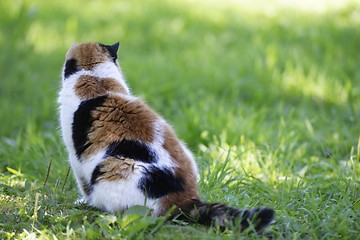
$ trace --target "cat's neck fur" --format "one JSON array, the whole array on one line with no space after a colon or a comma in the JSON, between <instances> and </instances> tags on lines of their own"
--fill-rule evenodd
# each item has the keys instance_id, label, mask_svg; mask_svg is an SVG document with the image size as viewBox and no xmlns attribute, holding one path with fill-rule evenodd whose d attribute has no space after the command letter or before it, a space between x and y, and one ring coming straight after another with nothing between
<instances>
[{"instance_id":1,"label":"cat's neck fur","mask_svg":"<svg viewBox=\"0 0 360 240\"><path fill-rule=\"evenodd\" d=\"M68 84L72 85L76 83L78 79L79 76L84 75L88 75L101 78L111 78L117 81L121 86L124 90L122 93L127 95L131 95L130 90L126 83L125 79L119 66L114 64L110 62L107 62L99 64L91 70L87 70L83 69L68 77L65 82L64 75L63 73L63 84L67 85Z\"/></svg>"}]
</instances>

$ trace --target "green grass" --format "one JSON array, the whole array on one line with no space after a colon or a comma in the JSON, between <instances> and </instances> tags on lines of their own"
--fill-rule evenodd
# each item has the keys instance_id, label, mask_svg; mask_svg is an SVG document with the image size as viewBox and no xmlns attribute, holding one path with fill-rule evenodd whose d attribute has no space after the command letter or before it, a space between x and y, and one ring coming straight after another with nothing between
<instances>
[{"instance_id":1,"label":"green grass","mask_svg":"<svg viewBox=\"0 0 360 240\"><path fill-rule=\"evenodd\" d=\"M121 41L119 56L121 66L134 94L142 97L172 124L179 135L195 153L201 176L199 188L205 201L222 201L241 208L263 205L272 206L276 211L276 221L269 231L277 239L360 239L360 120L360 1L302 1L294 5L285 5L283 1L194 1L76 1L0 0L0 75L0 238L85 239L114 238L137 239L252 239L258 236L241 235L233 231L220 232L216 229L164 222L164 218L155 218L148 215L148 210L139 207L130 209L126 214L110 214L74 204L77 197L76 185L72 175L67 178L68 167L66 154L58 130L56 97L61 82L60 75L66 51L73 42L96 41L109 44Z\"/></svg>"}]
</instances>

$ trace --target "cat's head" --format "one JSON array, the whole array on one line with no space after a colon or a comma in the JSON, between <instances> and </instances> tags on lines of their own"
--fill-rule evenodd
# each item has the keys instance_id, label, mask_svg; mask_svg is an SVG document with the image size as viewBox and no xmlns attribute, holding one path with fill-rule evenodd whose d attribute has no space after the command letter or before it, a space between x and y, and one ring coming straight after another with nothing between
<instances>
[{"instance_id":1,"label":"cat's head","mask_svg":"<svg viewBox=\"0 0 360 240\"><path fill-rule=\"evenodd\" d=\"M117 57L117 53L119 46L118 42L112 45L106 45L99 43L77 43L73 44L67 53L64 67L63 72L63 79L64 79L77 72L81 70L92 70L100 64L108 62L115 64L118 68Z\"/></svg>"}]
</instances>

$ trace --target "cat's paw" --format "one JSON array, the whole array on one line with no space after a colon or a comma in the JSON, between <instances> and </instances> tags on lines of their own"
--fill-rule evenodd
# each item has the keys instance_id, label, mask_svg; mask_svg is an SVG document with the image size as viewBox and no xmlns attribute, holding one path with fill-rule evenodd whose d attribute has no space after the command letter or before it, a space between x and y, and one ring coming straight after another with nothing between
<instances>
[{"instance_id":1,"label":"cat's paw","mask_svg":"<svg viewBox=\"0 0 360 240\"><path fill-rule=\"evenodd\" d=\"M77 199L74 203L76 205L81 205L79 206L83 205L87 205L87 201L83 198L81 198Z\"/></svg>"}]
</instances>

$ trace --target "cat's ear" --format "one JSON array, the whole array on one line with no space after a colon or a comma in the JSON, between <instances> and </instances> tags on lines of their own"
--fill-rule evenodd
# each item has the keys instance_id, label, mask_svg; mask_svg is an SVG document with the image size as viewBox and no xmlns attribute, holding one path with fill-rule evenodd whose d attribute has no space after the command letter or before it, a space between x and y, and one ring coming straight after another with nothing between
<instances>
[{"instance_id":1,"label":"cat's ear","mask_svg":"<svg viewBox=\"0 0 360 240\"><path fill-rule=\"evenodd\" d=\"M117 52L120 44L119 43L119 42L114 43L116 44L110 45L106 45L99 43L98 44L106 51L107 51L114 62L117 60Z\"/></svg>"},{"instance_id":2,"label":"cat's ear","mask_svg":"<svg viewBox=\"0 0 360 240\"><path fill-rule=\"evenodd\" d=\"M117 54L118 49L120 44L119 42L114 43L116 44L111 45L111 51L114 53L112 54Z\"/></svg>"}]
</instances>

